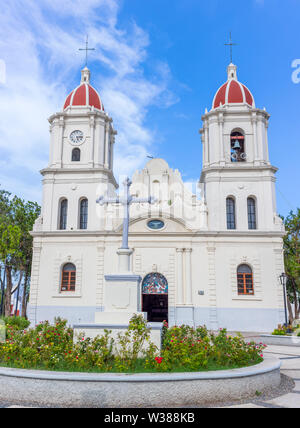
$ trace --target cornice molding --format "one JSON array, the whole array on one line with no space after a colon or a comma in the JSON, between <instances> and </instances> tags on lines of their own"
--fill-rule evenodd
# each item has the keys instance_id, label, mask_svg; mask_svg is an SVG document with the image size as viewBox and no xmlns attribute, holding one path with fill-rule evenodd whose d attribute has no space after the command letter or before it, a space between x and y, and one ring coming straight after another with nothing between
<instances>
[{"instance_id":1,"label":"cornice molding","mask_svg":"<svg viewBox=\"0 0 300 428\"><path fill-rule=\"evenodd\" d=\"M221 113L225 116L231 115L235 116L236 115L258 115L265 118L267 120L269 120L271 116L270 115L266 110L257 108L254 108L247 106L241 104L242 108L239 108L235 105L234 107L230 105L223 106L216 109L214 109L207 113L202 116L202 121L208 120L213 117L217 116Z\"/></svg>"},{"instance_id":2,"label":"cornice molding","mask_svg":"<svg viewBox=\"0 0 300 428\"><path fill-rule=\"evenodd\" d=\"M58 174L62 174L67 176L69 174L80 174L81 176L79 177L82 182L82 174L85 173L89 173L94 175L99 173L103 173L107 175L110 181L115 187L116 189L120 188L115 178L113 173L110 169L104 168L53 168L49 167L41 170L40 173L43 177L47 177L47 176L51 175L52 177ZM54 180L58 180L60 179L54 178L49 178L49 177L42 180L45 182L48 180L52 181ZM74 181L74 177L71 178L70 181ZM69 180L66 178L62 179L61 180Z\"/></svg>"},{"instance_id":3,"label":"cornice molding","mask_svg":"<svg viewBox=\"0 0 300 428\"><path fill-rule=\"evenodd\" d=\"M157 233L145 232L130 232L130 238L144 237L148 239L149 237L154 238L172 238L177 237L181 239L185 237L189 238L194 237L210 237L217 238L221 237L228 238L241 238L241 237L254 239L257 238L282 238L287 233L280 231L238 231L239 230L231 231L221 231L217 232L213 231L202 230L195 231L177 232L164 232L159 235ZM122 232L108 231L72 231L45 231L31 232L31 235L35 238L62 237L66 238L73 237L75 238L88 237L96 238L101 237L105 238L109 237L122 238Z\"/></svg>"}]
</instances>

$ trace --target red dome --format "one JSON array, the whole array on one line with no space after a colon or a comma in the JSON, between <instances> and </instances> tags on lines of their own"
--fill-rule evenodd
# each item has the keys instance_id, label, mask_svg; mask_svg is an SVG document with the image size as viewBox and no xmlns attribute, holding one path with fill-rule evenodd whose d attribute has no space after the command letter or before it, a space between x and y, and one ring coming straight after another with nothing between
<instances>
[{"instance_id":1,"label":"red dome","mask_svg":"<svg viewBox=\"0 0 300 428\"><path fill-rule=\"evenodd\" d=\"M93 107L99 110L104 111L104 107L102 103L99 95L95 89L91 85L86 83L82 83L82 84L70 93L67 98L64 105L64 110L71 106L84 106L84 107L88 106Z\"/></svg>"},{"instance_id":2,"label":"red dome","mask_svg":"<svg viewBox=\"0 0 300 428\"><path fill-rule=\"evenodd\" d=\"M228 67L228 80L217 92L214 98L213 105L213 109L229 104L247 104L252 107L255 107L254 99L251 93L247 87L239 82L238 81L236 75L236 68L233 64Z\"/></svg>"}]
</instances>

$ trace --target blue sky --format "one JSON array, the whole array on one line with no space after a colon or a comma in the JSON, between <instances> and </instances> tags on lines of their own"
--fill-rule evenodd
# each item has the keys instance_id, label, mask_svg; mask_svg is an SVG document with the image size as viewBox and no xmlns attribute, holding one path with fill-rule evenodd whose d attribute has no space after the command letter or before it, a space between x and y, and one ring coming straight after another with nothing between
<instances>
[{"instance_id":1,"label":"blue sky","mask_svg":"<svg viewBox=\"0 0 300 428\"><path fill-rule=\"evenodd\" d=\"M300 25L300 2L296 0L208 0L84 0L39 0L11 0L2 6L0 21L0 60L6 63L6 78L0 85L0 183L2 187L27 199L41 200L41 179L38 171L47 165L49 148L48 117L54 112L60 110L68 92L78 84L84 59L78 48L83 46L88 32L91 46L96 48L89 61L94 86L99 90L106 109L113 118L119 133L117 137L115 175L130 173L144 166L147 154L165 158L171 167L180 169L185 181L196 181L201 173L202 148L198 132L201 127L201 117L206 107L210 109L215 92L226 79L226 68L229 62L229 50L224 45L231 31L237 45L234 49L234 62L238 65L238 79L252 90L258 108L266 107L271 116L269 136L271 162L279 168L277 188L278 212L285 215L300 204L300 85L292 82L292 62L300 57L299 29Z\"/></svg>"}]
</instances>

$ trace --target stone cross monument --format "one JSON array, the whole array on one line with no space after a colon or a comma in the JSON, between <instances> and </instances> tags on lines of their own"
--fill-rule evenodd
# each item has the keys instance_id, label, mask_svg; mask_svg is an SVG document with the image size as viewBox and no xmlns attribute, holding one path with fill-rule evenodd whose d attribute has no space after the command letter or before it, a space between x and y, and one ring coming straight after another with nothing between
<instances>
[{"instance_id":1,"label":"stone cross monument","mask_svg":"<svg viewBox=\"0 0 300 428\"><path fill-rule=\"evenodd\" d=\"M153 196L146 199L137 198L130 195L131 180L127 178L124 183L125 191L123 197L119 197L111 198L102 196L98 198L96 202L102 206L106 204L122 204L124 207L124 213L122 246L117 252L119 259L119 267L117 272L105 275L104 296L104 310L95 313L95 323L88 325L74 325L75 335L81 332L85 333L87 337L93 337L104 334L104 330L107 329L111 331L114 338L119 333L127 329L131 318L136 314L141 314L145 317L147 315L141 312L141 282L142 278L132 272L130 261L130 257L133 251L129 249L128 240L130 217L130 205L134 203L147 203L152 204L157 201ZM151 340L159 349L161 345L161 339L162 323L157 323L151 326Z\"/></svg>"}]
</instances>

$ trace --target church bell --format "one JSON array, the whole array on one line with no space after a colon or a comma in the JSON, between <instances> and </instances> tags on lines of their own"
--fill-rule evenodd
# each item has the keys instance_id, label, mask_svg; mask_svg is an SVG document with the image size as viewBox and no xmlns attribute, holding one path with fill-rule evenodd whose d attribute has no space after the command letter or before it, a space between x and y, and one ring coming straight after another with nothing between
<instances>
[{"instance_id":1,"label":"church bell","mask_svg":"<svg viewBox=\"0 0 300 428\"><path fill-rule=\"evenodd\" d=\"M232 148L237 149L241 149L241 148L240 144L238 140L236 140L235 143L234 147Z\"/></svg>"}]
</instances>

